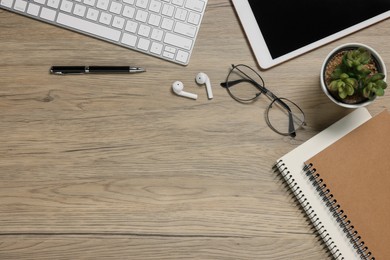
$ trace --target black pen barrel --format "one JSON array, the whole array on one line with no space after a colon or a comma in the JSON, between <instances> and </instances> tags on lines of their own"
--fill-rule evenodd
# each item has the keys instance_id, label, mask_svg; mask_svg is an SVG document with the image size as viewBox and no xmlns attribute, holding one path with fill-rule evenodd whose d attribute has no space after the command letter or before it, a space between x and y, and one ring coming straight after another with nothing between
<instances>
[{"instance_id":1,"label":"black pen barrel","mask_svg":"<svg viewBox=\"0 0 390 260\"><path fill-rule=\"evenodd\" d=\"M88 66L90 67L86 67L86 72L93 73L129 73L129 66Z\"/></svg>"}]
</instances>

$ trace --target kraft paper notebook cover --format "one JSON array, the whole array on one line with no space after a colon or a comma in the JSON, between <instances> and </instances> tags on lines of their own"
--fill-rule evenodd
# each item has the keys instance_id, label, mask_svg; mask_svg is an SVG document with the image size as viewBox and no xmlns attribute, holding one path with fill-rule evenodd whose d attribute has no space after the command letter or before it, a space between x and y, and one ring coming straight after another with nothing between
<instances>
[{"instance_id":1,"label":"kraft paper notebook cover","mask_svg":"<svg viewBox=\"0 0 390 260\"><path fill-rule=\"evenodd\" d=\"M359 108L307 141L278 160L276 166L318 232L331 253L337 259L390 259L390 240L388 236L390 232L390 147L390 112L384 111L372 119L366 108Z\"/></svg>"},{"instance_id":2,"label":"kraft paper notebook cover","mask_svg":"<svg viewBox=\"0 0 390 260\"><path fill-rule=\"evenodd\" d=\"M338 141L305 162L312 165L312 173L319 175L318 180L323 179L318 187L320 188L325 184L324 190L329 190L329 195L333 194L333 198L329 198L329 202L337 200L334 207L338 205L340 209L333 209L339 215L340 221L352 221L343 226L348 229L351 225L349 233L353 240L354 246L358 248L362 255L377 259L390 259L390 174L390 115L388 111L384 111L359 127Z\"/></svg>"}]
</instances>

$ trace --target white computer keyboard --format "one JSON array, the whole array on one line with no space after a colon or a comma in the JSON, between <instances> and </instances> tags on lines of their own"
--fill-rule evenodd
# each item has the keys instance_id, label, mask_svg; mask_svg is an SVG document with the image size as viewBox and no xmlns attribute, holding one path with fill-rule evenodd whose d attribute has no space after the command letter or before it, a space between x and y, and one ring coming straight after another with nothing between
<instances>
[{"instance_id":1,"label":"white computer keyboard","mask_svg":"<svg viewBox=\"0 0 390 260\"><path fill-rule=\"evenodd\" d=\"M0 0L0 8L8 10L49 23L95 37L131 49L184 65L188 64L205 10L208 0Z\"/></svg>"}]
</instances>

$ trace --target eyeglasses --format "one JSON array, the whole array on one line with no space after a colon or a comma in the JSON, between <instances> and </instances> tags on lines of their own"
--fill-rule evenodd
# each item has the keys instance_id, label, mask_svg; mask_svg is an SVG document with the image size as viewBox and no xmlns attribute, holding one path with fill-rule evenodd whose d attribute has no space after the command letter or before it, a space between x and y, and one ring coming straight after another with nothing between
<instances>
[{"instance_id":1,"label":"eyeglasses","mask_svg":"<svg viewBox=\"0 0 390 260\"><path fill-rule=\"evenodd\" d=\"M255 71L247 65L240 64L238 65L233 65L226 79L226 82L222 82L220 85L227 90L228 94L235 100L241 103L251 103L257 100L260 96L262 94L266 95L271 101L265 112L265 119L268 126L275 132L282 135L294 137L296 136L296 130L305 125L305 118L304 113L300 107L288 99L278 97L266 88L263 78Z\"/></svg>"}]
</instances>

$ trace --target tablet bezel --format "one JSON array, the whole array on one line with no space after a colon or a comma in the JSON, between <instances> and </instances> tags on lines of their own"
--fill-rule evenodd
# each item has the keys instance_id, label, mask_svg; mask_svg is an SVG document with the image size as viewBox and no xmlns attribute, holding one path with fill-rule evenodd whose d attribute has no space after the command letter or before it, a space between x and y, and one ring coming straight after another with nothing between
<instances>
[{"instance_id":1,"label":"tablet bezel","mask_svg":"<svg viewBox=\"0 0 390 260\"><path fill-rule=\"evenodd\" d=\"M340 38L369 26L390 17L390 11L387 11L350 27L333 34L300 48L279 57L275 58L272 57L259 27L248 0L232 0L235 9L246 35L258 64L263 69L267 69L303 54Z\"/></svg>"}]
</instances>

